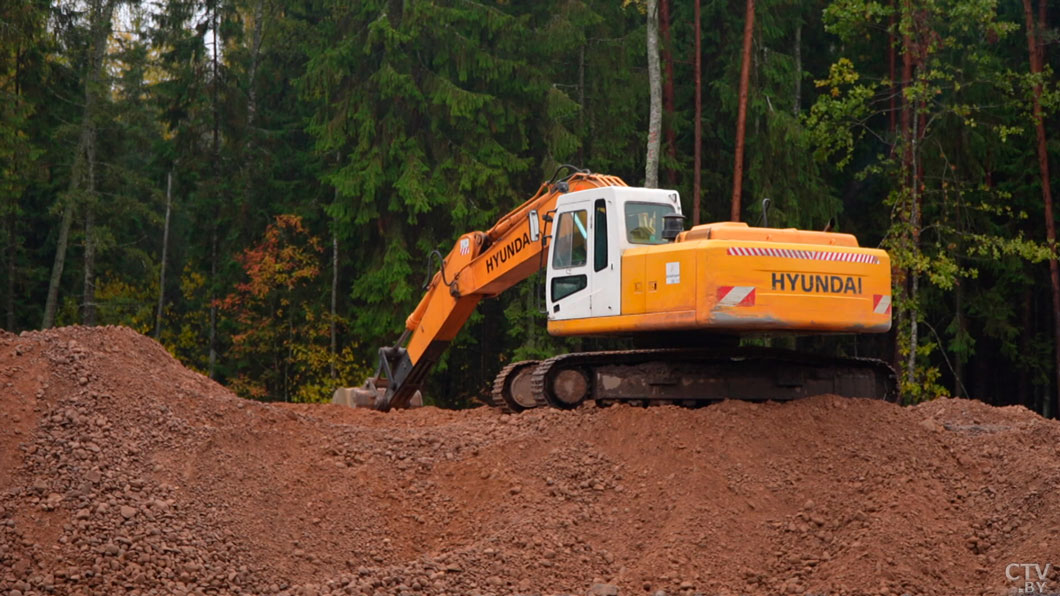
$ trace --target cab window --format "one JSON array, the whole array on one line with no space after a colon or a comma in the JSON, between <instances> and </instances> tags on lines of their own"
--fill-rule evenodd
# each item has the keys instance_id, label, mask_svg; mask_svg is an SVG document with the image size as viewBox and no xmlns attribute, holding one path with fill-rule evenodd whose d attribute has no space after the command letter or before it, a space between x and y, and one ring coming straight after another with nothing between
<instances>
[{"instance_id":1,"label":"cab window","mask_svg":"<svg viewBox=\"0 0 1060 596\"><path fill-rule=\"evenodd\" d=\"M669 205L653 203L644 203L630 202L625 205L625 219L627 240L633 244L663 244L668 242L662 237L663 223L663 216L675 213L675 209Z\"/></svg>"},{"instance_id":2,"label":"cab window","mask_svg":"<svg viewBox=\"0 0 1060 596\"><path fill-rule=\"evenodd\" d=\"M606 268L608 263L607 230L607 223L606 202L602 199L597 199L594 204L595 219L594 224L594 271L600 271Z\"/></svg>"},{"instance_id":3,"label":"cab window","mask_svg":"<svg viewBox=\"0 0 1060 596\"><path fill-rule=\"evenodd\" d=\"M561 213L557 226L555 245L552 264L553 268L561 269L586 265L587 252L588 222L586 209L577 211Z\"/></svg>"},{"instance_id":4,"label":"cab window","mask_svg":"<svg viewBox=\"0 0 1060 596\"><path fill-rule=\"evenodd\" d=\"M567 276L553 278L551 286L551 300L555 302L562 299L587 287L587 276L583 274L579 275Z\"/></svg>"}]
</instances>

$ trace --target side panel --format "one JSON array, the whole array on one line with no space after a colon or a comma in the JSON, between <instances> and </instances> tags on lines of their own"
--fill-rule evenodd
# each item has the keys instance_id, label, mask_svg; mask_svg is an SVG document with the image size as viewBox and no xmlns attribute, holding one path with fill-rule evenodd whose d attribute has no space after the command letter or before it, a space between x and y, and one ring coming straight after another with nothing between
<instances>
[{"instance_id":1,"label":"side panel","mask_svg":"<svg viewBox=\"0 0 1060 596\"><path fill-rule=\"evenodd\" d=\"M700 326L738 330L790 330L853 332L886 332L891 326L891 292L890 261L886 252L874 249L754 242L703 241L686 243L698 254L703 289L699 294L698 321Z\"/></svg>"},{"instance_id":2,"label":"side panel","mask_svg":"<svg viewBox=\"0 0 1060 596\"><path fill-rule=\"evenodd\" d=\"M697 289L696 264L695 252L681 249L680 245L666 245L649 251L645 256L645 279L646 289L645 312L650 313L695 310Z\"/></svg>"},{"instance_id":3,"label":"side panel","mask_svg":"<svg viewBox=\"0 0 1060 596\"><path fill-rule=\"evenodd\" d=\"M695 252L684 249L681 245L663 245L652 247L639 247L626 250L622 260L622 314L637 314L689 310L696 310L697 288L700 277L697 273Z\"/></svg>"},{"instance_id":4,"label":"side panel","mask_svg":"<svg viewBox=\"0 0 1060 596\"><path fill-rule=\"evenodd\" d=\"M622 315L632 315L643 314L645 310L647 288L645 279L646 261L646 255L641 251L628 250L621 256L621 272L622 284L621 291Z\"/></svg>"}]
</instances>

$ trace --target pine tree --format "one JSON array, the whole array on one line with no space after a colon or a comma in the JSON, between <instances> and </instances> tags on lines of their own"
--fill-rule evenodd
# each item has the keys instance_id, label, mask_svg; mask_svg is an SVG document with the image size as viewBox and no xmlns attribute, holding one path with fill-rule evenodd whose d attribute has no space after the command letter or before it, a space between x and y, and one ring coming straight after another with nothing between
<instances>
[{"instance_id":1,"label":"pine tree","mask_svg":"<svg viewBox=\"0 0 1060 596\"><path fill-rule=\"evenodd\" d=\"M82 26L87 34L84 47L82 80L84 99L77 141L70 168L68 191L61 201L62 214L42 324L43 329L54 325L58 303L59 287L61 282L75 210L80 207L84 210L86 235L85 256L86 272L82 305L82 316L88 324L94 324L94 285L91 266L94 255L93 219L97 192L97 138L99 113L107 98L105 93L107 76L105 64L114 15L118 0L90 0L82 17Z\"/></svg>"},{"instance_id":2,"label":"pine tree","mask_svg":"<svg viewBox=\"0 0 1060 596\"><path fill-rule=\"evenodd\" d=\"M322 156L340 155L339 164L323 176L337 190L337 199L328 209L338 224L339 238L352 241L353 260L365 264L350 293L363 314L354 324L358 335L380 338L399 335L405 315L418 297L419 265L430 250L446 250L460 233L487 226L498 216L518 204L537 177L531 150L540 140L530 138L542 114L554 113L553 102L571 102L564 94L558 97L526 54L537 43L528 25L529 15L517 15L480 2L419 2L398 3L329 4L329 17L320 23L320 47L314 48L302 84L305 97L317 107L310 127Z\"/></svg>"},{"instance_id":3,"label":"pine tree","mask_svg":"<svg viewBox=\"0 0 1060 596\"><path fill-rule=\"evenodd\" d=\"M16 289L22 240L19 225L24 213L25 194L28 187L39 180L42 172L38 161L42 152L30 130L30 119L38 108L27 89L33 77L32 71L40 67L40 59L45 41L44 28L47 7L44 3L3 0L0 4L0 105L0 204L0 225L3 231L3 294L4 328L14 332L19 326L16 316Z\"/></svg>"}]
</instances>

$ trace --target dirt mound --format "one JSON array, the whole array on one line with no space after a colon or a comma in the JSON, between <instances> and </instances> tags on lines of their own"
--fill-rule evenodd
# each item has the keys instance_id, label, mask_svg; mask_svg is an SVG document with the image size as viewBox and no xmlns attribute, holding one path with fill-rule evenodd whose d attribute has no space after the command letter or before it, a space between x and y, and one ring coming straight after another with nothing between
<instances>
[{"instance_id":1,"label":"dirt mound","mask_svg":"<svg viewBox=\"0 0 1060 596\"><path fill-rule=\"evenodd\" d=\"M912 408L825 396L784 404L724 403L704 409L589 407L573 412L539 410L509 417L487 409L451 412L431 408L386 414L323 406L275 406L245 401L178 363L155 342L124 328L67 328L0 339L0 594L432 594L593 593L652 594L1003 594L1024 586L1024 576L1060 560L1060 425L1017 407L997 409L972 401L942 400ZM1048 568L1045 591L1060 591L1060 572Z\"/></svg>"}]
</instances>

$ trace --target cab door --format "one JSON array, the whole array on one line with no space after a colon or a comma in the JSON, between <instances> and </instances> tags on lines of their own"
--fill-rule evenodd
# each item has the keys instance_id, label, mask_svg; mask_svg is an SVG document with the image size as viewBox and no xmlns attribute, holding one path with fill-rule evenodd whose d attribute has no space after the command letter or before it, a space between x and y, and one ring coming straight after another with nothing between
<instances>
[{"instance_id":1,"label":"cab door","mask_svg":"<svg viewBox=\"0 0 1060 596\"><path fill-rule=\"evenodd\" d=\"M592 201L577 201L563 206L555 215L546 279L546 289L549 307L549 319L556 320L591 317L590 282L591 244L590 240Z\"/></svg>"},{"instance_id":2,"label":"cab door","mask_svg":"<svg viewBox=\"0 0 1060 596\"><path fill-rule=\"evenodd\" d=\"M547 285L550 319L555 320L620 315L620 266L617 258L616 225L608 225L613 210L609 208L612 201L601 199L580 201L564 205L556 214L547 275Z\"/></svg>"},{"instance_id":3,"label":"cab door","mask_svg":"<svg viewBox=\"0 0 1060 596\"><path fill-rule=\"evenodd\" d=\"M611 316L621 314L621 266L618 257L618 220L614 200L600 198L593 201L591 240L591 270L589 282L590 290L590 314L595 317Z\"/></svg>"}]
</instances>

